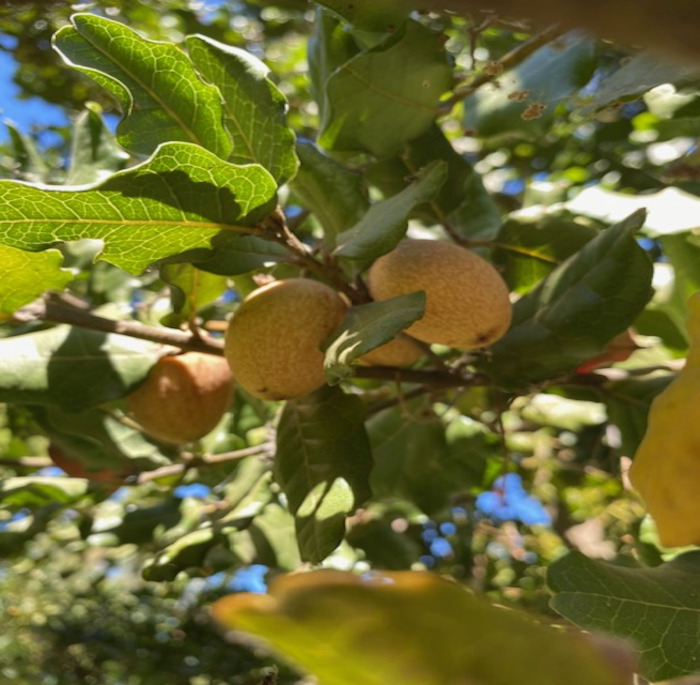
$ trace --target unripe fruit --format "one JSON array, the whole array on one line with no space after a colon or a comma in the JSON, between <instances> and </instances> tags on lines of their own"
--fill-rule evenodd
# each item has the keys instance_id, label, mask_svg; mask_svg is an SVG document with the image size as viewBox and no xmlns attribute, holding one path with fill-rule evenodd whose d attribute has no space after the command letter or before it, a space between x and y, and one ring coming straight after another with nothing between
<instances>
[{"instance_id":1,"label":"unripe fruit","mask_svg":"<svg viewBox=\"0 0 700 685\"><path fill-rule=\"evenodd\" d=\"M467 350L487 346L504 335L510 324L512 313L508 287L492 265L471 251L452 243L430 240L409 240L403 241L391 252L377 259L369 270L368 284L371 295L376 300L383 300L417 291L426 291L426 304L424 316L405 331L419 340Z\"/></svg>"},{"instance_id":2,"label":"unripe fruit","mask_svg":"<svg viewBox=\"0 0 700 685\"><path fill-rule=\"evenodd\" d=\"M419 345L409 337L400 333L391 341L375 349L360 357L359 362L366 365L377 366L398 367L409 366L413 364L425 354Z\"/></svg>"},{"instance_id":3,"label":"unripe fruit","mask_svg":"<svg viewBox=\"0 0 700 685\"><path fill-rule=\"evenodd\" d=\"M294 278L271 282L247 296L232 319L226 334L225 353L237 382L250 394L263 399L272 400L291 399L305 395L321 387L326 381L323 369L324 355L320 348L331 332L339 326L346 314L347 306L336 292L324 284L306 278Z\"/></svg>"},{"instance_id":4,"label":"unripe fruit","mask_svg":"<svg viewBox=\"0 0 700 685\"><path fill-rule=\"evenodd\" d=\"M230 405L233 389L233 379L226 360L222 357L204 353L188 352L180 355L162 357L152 368L145 382L127 397L127 404L133 417L146 433L159 440L176 444L190 442L201 438L213 430Z\"/></svg>"}]
</instances>

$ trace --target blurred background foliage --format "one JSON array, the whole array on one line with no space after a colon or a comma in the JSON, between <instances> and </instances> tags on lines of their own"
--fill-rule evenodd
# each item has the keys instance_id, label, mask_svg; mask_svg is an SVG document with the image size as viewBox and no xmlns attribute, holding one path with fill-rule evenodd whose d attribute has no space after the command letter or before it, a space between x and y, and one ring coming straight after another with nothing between
<instances>
[{"instance_id":1,"label":"blurred background foliage","mask_svg":"<svg viewBox=\"0 0 700 685\"><path fill-rule=\"evenodd\" d=\"M2 676L16 683L301 683L302 676L273 663L253 646L228 643L201 607L231 589L260 591L272 576L301 566L286 500L272 480L269 426L275 409L239 393L230 412L202 446L210 456L252 450L232 462L167 471L171 453L111 424L111 405L98 416L88 412L69 419L58 410L6 403L0 416L0 585ZM350 519L348 537L323 565L347 569L428 569L451 575L501 603L522 607L555 618L545 585L546 567L572 548L607 561L633 556L653 566L663 561L640 502L624 490L620 464L632 455L643 432L650 399L668 382L687 347L683 324L686 294L700 285L696 240L690 231L645 229L638 241L655 263L655 296L635 324L633 333L576 373L515 401L485 386L404 401L387 395L382 381L357 381L369 399L368 433L383 468L373 474L375 497ZM439 125L459 157L452 162L467 176L473 167L489 195L470 185L487 220L475 246L489 246L515 292L523 294L599 232L607 220L600 212L566 208L585 187L649 197L670 187L700 194L698 74L687 66L653 60L615 45L577 34L556 46L555 57L538 52L518 65L522 98L548 83L546 107L528 119L517 98L487 87L449 103ZM148 38L178 42L194 32L246 49L264 60L289 102L289 123L301 140L318 136L320 106L313 99L306 43L319 39L320 15L306 2L111 1L107 2L8 2L0 5L0 50L12 59L14 82L25 98L36 97L67 112L65 125L13 122L0 149L0 174L10 179L64 182L70 172L71 144L79 115L88 106L113 127L118 107L101 88L63 64L51 47L51 37L75 11L91 11L125 23ZM153 270L138 279L104 262L93 264L95 245L79 242L61 248L74 277L72 292L98 305L153 325L172 313L169 283ZM419 20L445 35L445 45L462 84L539 31L523 20L426 12ZM47 457L50 441L106 443L122 463L148 465L147 476L123 472L118 483L64 476L34 482L30 497L17 480L32 475L58 476ZM217 331L236 298L254 285L249 273L215 283L224 293L199 308L200 319ZM319 233L316 219L303 211L302 189L285 188L297 234L308 240ZM393 160L364 167L378 196L397 178ZM434 131L416 144L415 157L444 140ZM459 226L468 226L469 207L453 207ZM115 155L113 170L137 160ZM588 373L599 366L611 370L607 375ZM563 209L555 214L540 210L557 205Z\"/></svg>"}]
</instances>

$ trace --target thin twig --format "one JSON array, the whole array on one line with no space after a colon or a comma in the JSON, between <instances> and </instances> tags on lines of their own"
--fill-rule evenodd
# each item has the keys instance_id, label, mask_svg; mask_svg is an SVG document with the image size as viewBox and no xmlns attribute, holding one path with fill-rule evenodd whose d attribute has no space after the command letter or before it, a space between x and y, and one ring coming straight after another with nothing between
<instances>
[{"instance_id":1,"label":"thin twig","mask_svg":"<svg viewBox=\"0 0 700 685\"><path fill-rule=\"evenodd\" d=\"M57 297L50 294L14 312L13 320L18 323L28 323L38 321L72 325L87 329L119 334L131 337L174 346L189 351L197 351L222 356L224 346L222 341L206 336L169 328L144 325L139 322L128 320L114 320L96 315L84 309L62 303Z\"/></svg>"},{"instance_id":2,"label":"thin twig","mask_svg":"<svg viewBox=\"0 0 700 685\"><path fill-rule=\"evenodd\" d=\"M450 98L440 105L440 113L444 115L450 112L456 104L470 95L485 84L495 81L502 73L520 63L541 47L564 34L567 30L558 23L545 29L519 45L498 60L491 64L488 71L483 71L466 84L456 89Z\"/></svg>"}]
</instances>

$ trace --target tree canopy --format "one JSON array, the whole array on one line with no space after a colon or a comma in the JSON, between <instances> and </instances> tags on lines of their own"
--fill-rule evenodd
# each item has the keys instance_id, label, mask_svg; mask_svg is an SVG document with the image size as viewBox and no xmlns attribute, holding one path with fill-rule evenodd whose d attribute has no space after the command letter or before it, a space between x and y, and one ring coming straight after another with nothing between
<instances>
[{"instance_id":1,"label":"tree canopy","mask_svg":"<svg viewBox=\"0 0 700 685\"><path fill-rule=\"evenodd\" d=\"M700 289L699 66L684 26L675 51L666 37L682 16L662 7L657 40L638 26L646 4L614 12L607 28L594 12L581 23L578 3L565 3L561 16L542 2L525 18L510 4L300 1L267 2L117 1L74 7L62 1L0 5L0 49L13 59L15 81L25 97L39 97L66 112L66 125L6 121L0 164L0 556L2 676L18 683L307 683L312 676L322 685L609 684L665 681L697 672L700 653L697 549L662 547L654 521L626 475L647 429L652 401L682 373L690 345L688 297ZM459 348L420 338L414 325L432 315L432 283L445 279L450 312L477 299L477 291L463 292L443 262L424 286L381 300L368 277L373 266L406 239L437 240L479 256L504 284L513 319L496 340ZM319 315L311 301L266 321L243 347L261 381L285 373L322 376L317 391L278 399L267 387L250 387L232 359L229 321L265 307L260 293L289 278L323 284L341 318L295 357L268 357L309 337ZM227 357L234 371L217 397L226 404L199 438L182 443L150 428L151 421L195 424L207 410L211 384L182 362L185 353ZM397 337L411 348L408 362L370 361ZM676 408L674 430L695 441L694 406ZM153 392L152 411L139 414L133 397ZM692 466L672 477L694 478Z\"/></svg>"}]
</instances>

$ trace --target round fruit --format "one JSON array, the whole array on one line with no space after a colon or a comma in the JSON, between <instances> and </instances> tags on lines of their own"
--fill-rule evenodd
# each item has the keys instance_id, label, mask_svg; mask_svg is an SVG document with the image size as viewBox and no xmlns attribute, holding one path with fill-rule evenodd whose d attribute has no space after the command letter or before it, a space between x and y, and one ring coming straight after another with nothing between
<instances>
[{"instance_id":1,"label":"round fruit","mask_svg":"<svg viewBox=\"0 0 700 685\"><path fill-rule=\"evenodd\" d=\"M237 382L251 395L268 400L282 400L303 396L321 387L326 381L323 369L324 355L320 347L332 331L341 324L347 309L346 304L334 290L319 282L303 278L293 278L273 282L259 288L246 297L231 321L226 334L225 353Z\"/></svg>"},{"instance_id":2,"label":"round fruit","mask_svg":"<svg viewBox=\"0 0 700 685\"><path fill-rule=\"evenodd\" d=\"M89 470L83 462L77 458L67 456L63 449L55 443L51 443L48 448L48 453L53 464L65 472L68 477L84 478L96 483L108 486L112 492L118 489L123 482L127 474L125 473L119 473L113 469L109 469Z\"/></svg>"},{"instance_id":3,"label":"round fruit","mask_svg":"<svg viewBox=\"0 0 700 685\"><path fill-rule=\"evenodd\" d=\"M162 357L152 368L145 382L126 398L128 407L135 420L147 434L162 441L176 444L189 442L199 439L212 431L228 408L232 399L233 379L226 360L222 357L204 353L188 352L180 355Z\"/></svg>"},{"instance_id":4,"label":"round fruit","mask_svg":"<svg viewBox=\"0 0 700 685\"><path fill-rule=\"evenodd\" d=\"M370 293L375 300L383 300L417 291L426 291L426 304L424 316L406 329L406 333L424 342L435 343L468 350L487 346L504 335L510 324L512 313L508 287L492 265L471 251L452 243L430 240L408 240L403 241L391 252L377 259L370 269L368 282Z\"/></svg>"},{"instance_id":5,"label":"round fruit","mask_svg":"<svg viewBox=\"0 0 700 685\"><path fill-rule=\"evenodd\" d=\"M375 349L360 357L359 362L365 365L395 367L409 366L413 364L425 354L420 346L408 336L399 334L391 341Z\"/></svg>"}]
</instances>

